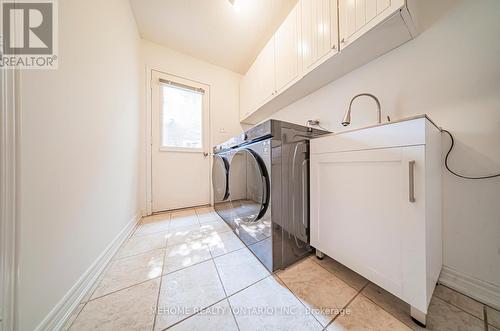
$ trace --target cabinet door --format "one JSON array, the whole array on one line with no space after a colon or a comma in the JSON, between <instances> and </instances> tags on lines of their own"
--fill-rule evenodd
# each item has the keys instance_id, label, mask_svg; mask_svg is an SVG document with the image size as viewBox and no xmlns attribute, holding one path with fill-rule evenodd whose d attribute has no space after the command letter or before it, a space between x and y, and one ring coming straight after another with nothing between
<instances>
[{"instance_id":1,"label":"cabinet door","mask_svg":"<svg viewBox=\"0 0 500 331\"><path fill-rule=\"evenodd\" d=\"M425 209L424 187L425 151L424 146L320 154L311 154L311 244L322 251L400 298L413 298L415 293L425 293ZM413 188L414 202L411 198L410 188Z\"/></svg>"},{"instance_id":2,"label":"cabinet door","mask_svg":"<svg viewBox=\"0 0 500 331\"><path fill-rule=\"evenodd\" d=\"M275 85L275 65L274 36L266 45L258 56L241 81L240 86L240 120L242 120L259 108L269 99L273 96L276 90Z\"/></svg>"},{"instance_id":3,"label":"cabinet door","mask_svg":"<svg viewBox=\"0 0 500 331\"><path fill-rule=\"evenodd\" d=\"M301 0L301 8L302 48L302 60L304 71L306 72L312 69L326 59L328 54L332 54L336 53L338 48L337 7L337 0Z\"/></svg>"},{"instance_id":4,"label":"cabinet door","mask_svg":"<svg viewBox=\"0 0 500 331\"><path fill-rule=\"evenodd\" d=\"M255 96L257 101L257 108L261 107L263 104L265 102L273 96L276 90L275 73L275 37L273 36L266 45L261 52L255 61L256 79L254 82L256 86L257 95Z\"/></svg>"},{"instance_id":5,"label":"cabinet door","mask_svg":"<svg viewBox=\"0 0 500 331\"><path fill-rule=\"evenodd\" d=\"M278 91L283 88L299 76L299 67L300 51L301 47L300 42L300 2L294 8L279 28L275 35L276 41L276 88Z\"/></svg>"},{"instance_id":6,"label":"cabinet door","mask_svg":"<svg viewBox=\"0 0 500 331\"><path fill-rule=\"evenodd\" d=\"M240 121L247 117L252 111L256 109L255 97L256 95L256 84L257 80L255 67L253 65L242 78L240 84Z\"/></svg>"},{"instance_id":7,"label":"cabinet door","mask_svg":"<svg viewBox=\"0 0 500 331\"><path fill-rule=\"evenodd\" d=\"M405 0L339 0L339 20L341 47L345 47L351 43L376 25L384 20L400 9L405 4Z\"/></svg>"}]
</instances>

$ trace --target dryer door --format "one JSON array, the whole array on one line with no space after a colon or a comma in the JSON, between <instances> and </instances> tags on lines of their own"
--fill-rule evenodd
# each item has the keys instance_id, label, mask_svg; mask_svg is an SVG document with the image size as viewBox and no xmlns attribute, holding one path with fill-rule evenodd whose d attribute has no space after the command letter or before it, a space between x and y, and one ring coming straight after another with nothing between
<instances>
[{"instance_id":1,"label":"dryer door","mask_svg":"<svg viewBox=\"0 0 500 331\"><path fill-rule=\"evenodd\" d=\"M244 148L236 152L231 159L229 174L229 187L231 206L237 223L250 223L258 221L265 213L269 204L270 187L268 174L262 160L256 153L249 149Z\"/></svg>"},{"instance_id":2,"label":"dryer door","mask_svg":"<svg viewBox=\"0 0 500 331\"><path fill-rule=\"evenodd\" d=\"M212 182L214 194L214 203L222 202L227 199L229 195L228 184L228 176L229 164L226 158L220 155L216 154L214 157L212 171Z\"/></svg>"}]
</instances>

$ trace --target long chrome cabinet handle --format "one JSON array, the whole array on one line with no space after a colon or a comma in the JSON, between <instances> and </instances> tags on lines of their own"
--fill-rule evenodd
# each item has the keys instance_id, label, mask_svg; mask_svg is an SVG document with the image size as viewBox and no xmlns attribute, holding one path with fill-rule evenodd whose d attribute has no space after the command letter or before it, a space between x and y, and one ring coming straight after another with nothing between
<instances>
[{"instance_id":1,"label":"long chrome cabinet handle","mask_svg":"<svg viewBox=\"0 0 500 331\"><path fill-rule=\"evenodd\" d=\"M414 182L414 175L415 161L413 160L411 161L409 161L409 202L414 203L415 201Z\"/></svg>"}]
</instances>

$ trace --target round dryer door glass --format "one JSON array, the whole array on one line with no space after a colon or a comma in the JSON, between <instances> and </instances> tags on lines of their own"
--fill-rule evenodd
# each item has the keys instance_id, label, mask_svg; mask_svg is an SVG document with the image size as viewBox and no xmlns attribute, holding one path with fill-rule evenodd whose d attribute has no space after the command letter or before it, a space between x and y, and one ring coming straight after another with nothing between
<instances>
[{"instance_id":1,"label":"round dryer door glass","mask_svg":"<svg viewBox=\"0 0 500 331\"><path fill-rule=\"evenodd\" d=\"M214 193L214 202L220 202L226 200L228 197L228 164L227 159L219 155L214 155L213 165L212 172L212 181Z\"/></svg>"},{"instance_id":2,"label":"round dryer door glass","mask_svg":"<svg viewBox=\"0 0 500 331\"><path fill-rule=\"evenodd\" d=\"M233 212L235 213L235 221L245 223L258 221L266 211L269 199L269 185L267 173L258 155L248 149L242 149L235 153L231 160L229 175L229 195Z\"/></svg>"}]
</instances>

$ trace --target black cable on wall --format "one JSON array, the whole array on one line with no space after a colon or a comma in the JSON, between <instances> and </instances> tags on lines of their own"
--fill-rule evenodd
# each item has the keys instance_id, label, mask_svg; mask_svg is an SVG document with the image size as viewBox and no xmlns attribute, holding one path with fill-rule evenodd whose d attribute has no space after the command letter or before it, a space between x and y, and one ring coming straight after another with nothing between
<instances>
[{"instance_id":1,"label":"black cable on wall","mask_svg":"<svg viewBox=\"0 0 500 331\"><path fill-rule=\"evenodd\" d=\"M476 180L485 179L495 178L496 177L500 177L500 173L492 175L483 176L479 176L475 177L462 175L450 169L448 162L448 158L454 147L454 138L452 134L448 131L443 129L441 131L446 133L450 136L451 140L451 145L446 155L445 160L445 166L448 171L454 175L461 178L468 179Z\"/></svg>"}]
</instances>

